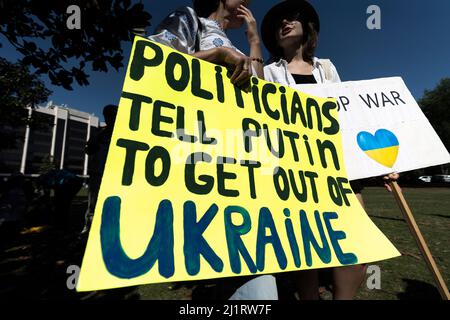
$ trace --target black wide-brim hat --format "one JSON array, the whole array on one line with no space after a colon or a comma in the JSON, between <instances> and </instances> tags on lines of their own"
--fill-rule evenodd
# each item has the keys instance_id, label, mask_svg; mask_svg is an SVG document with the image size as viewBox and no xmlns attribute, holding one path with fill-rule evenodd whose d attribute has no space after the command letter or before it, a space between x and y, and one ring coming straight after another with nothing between
<instances>
[{"instance_id":1,"label":"black wide-brim hat","mask_svg":"<svg viewBox=\"0 0 450 320\"><path fill-rule=\"evenodd\" d=\"M261 27L261 33L264 45L272 55L277 55L278 47L276 39L277 26L280 19L288 13L299 13L300 15L299 19L303 24L306 23L312 22L317 33L320 31L320 22L318 14L312 5L306 1L302 0L286 0L272 7L266 14L263 19Z\"/></svg>"}]
</instances>

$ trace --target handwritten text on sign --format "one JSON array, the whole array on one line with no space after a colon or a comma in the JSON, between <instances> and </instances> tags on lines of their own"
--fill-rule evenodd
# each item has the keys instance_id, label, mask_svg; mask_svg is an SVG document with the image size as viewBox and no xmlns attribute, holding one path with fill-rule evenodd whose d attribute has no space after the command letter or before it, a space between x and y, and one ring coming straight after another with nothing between
<instances>
[{"instance_id":1,"label":"handwritten text on sign","mask_svg":"<svg viewBox=\"0 0 450 320\"><path fill-rule=\"evenodd\" d=\"M350 188L343 165L341 140L335 100L318 98L253 77L248 91L234 87L229 81L226 69L194 58L138 37L134 43L90 235L84 258L77 289L83 291L150 283L234 276L363 263L397 256L398 252L373 224L359 205Z\"/></svg>"},{"instance_id":2,"label":"handwritten text on sign","mask_svg":"<svg viewBox=\"0 0 450 320\"><path fill-rule=\"evenodd\" d=\"M417 103L400 76L385 78L314 85L295 85L294 89L317 96L328 97L336 97L338 102L339 122L343 138L343 149L346 172L350 180L386 175L393 172L402 172L444 164L450 162L450 155L446 148Z\"/></svg>"}]
</instances>

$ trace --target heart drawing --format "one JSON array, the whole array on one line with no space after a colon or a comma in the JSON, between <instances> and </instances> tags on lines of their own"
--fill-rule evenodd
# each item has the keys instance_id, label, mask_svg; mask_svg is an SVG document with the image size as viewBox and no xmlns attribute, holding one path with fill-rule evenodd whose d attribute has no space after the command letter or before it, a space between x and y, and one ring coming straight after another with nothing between
<instances>
[{"instance_id":1,"label":"heart drawing","mask_svg":"<svg viewBox=\"0 0 450 320\"><path fill-rule=\"evenodd\" d=\"M395 134L388 130L384 129L380 129L375 132L375 135L365 131L358 133L357 138L357 142L359 146L370 158L383 165L392 168L396 161L398 155L399 147L399 142Z\"/></svg>"}]
</instances>

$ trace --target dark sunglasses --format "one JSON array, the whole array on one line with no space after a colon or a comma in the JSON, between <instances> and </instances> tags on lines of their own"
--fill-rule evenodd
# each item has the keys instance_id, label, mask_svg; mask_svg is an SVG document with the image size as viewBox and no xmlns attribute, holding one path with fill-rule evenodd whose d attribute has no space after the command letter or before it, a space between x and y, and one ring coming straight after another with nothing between
<instances>
[{"instance_id":1,"label":"dark sunglasses","mask_svg":"<svg viewBox=\"0 0 450 320\"><path fill-rule=\"evenodd\" d=\"M281 27L283 21L285 20L291 22L296 21L300 21L301 23L301 14L298 12L287 12L281 15L280 15L275 24L276 27Z\"/></svg>"}]
</instances>

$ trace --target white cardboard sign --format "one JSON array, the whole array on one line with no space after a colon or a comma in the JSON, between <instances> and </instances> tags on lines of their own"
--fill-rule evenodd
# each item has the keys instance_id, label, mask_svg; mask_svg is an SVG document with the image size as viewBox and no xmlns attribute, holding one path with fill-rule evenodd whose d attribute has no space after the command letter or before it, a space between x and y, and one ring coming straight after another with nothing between
<instances>
[{"instance_id":1,"label":"white cardboard sign","mask_svg":"<svg viewBox=\"0 0 450 320\"><path fill-rule=\"evenodd\" d=\"M383 175L394 172L403 172L450 162L450 155L406 86L401 77L391 77L369 80L344 82L340 83L296 85L295 89L310 94L322 97L336 97L339 107L339 121L343 136L344 159L349 179L353 180Z\"/></svg>"}]
</instances>

